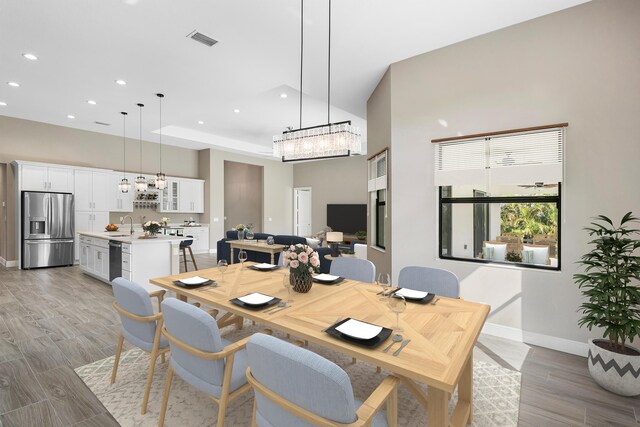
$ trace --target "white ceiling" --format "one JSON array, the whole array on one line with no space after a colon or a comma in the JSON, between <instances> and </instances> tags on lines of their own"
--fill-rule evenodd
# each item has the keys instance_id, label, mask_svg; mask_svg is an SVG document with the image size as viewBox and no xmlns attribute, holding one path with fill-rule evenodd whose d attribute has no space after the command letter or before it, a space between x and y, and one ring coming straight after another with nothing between
<instances>
[{"instance_id":1,"label":"white ceiling","mask_svg":"<svg viewBox=\"0 0 640 427\"><path fill-rule=\"evenodd\" d=\"M164 92L163 123L166 143L198 149L214 147L260 155L270 153L273 136L288 126L298 127L299 54L299 0L50 0L44 1L0 0L0 103L0 114L114 135L122 135L121 111L129 111L128 137L138 136L138 101L146 104L143 114L143 139L156 141L159 125L157 92ZM586 0L333 0L333 16L331 121L351 120L362 129L366 141L366 101L390 63L582 3ZM327 0L305 0L304 127L326 123L327 56ZM195 29L220 42L210 48L185 37ZM29 52L40 57L36 62L24 59L20 54ZM127 80L127 86L116 85L115 79ZM7 86L8 81L18 81L20 88ZM113 124L107 127L94 124L95 120ZM86 104L92 98L98 105Z\"/></svg>"}]
</instances>

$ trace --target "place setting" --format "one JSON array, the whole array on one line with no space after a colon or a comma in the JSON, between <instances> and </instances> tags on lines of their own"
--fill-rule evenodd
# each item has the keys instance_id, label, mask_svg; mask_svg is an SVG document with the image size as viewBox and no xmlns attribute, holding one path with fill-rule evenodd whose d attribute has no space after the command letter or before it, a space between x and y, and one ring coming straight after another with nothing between
<instances>
[{"instance_id":1,"label":"place setting","mask_svg":"<svg viewBox=\"0 0 640 427\"><path fill-rule=\"evenodd\" d=\"M248 268L256 271L267 272L276 270L280 268L278 265L267 263L258 263L260 264L255 264L248 267Z\"/></svg>"},{"instance_id":2,"label":"place setting","mask_svg":"<svg viewBox=\"0 0 640 427\"><path fill-rule=\"evenodd\" d=\"M206 286L217 287L218 285L214 280L199 276L198 275L190 277L181 279L173 281L173 284L185 288L189 289L193 289L202 287Z\"/></svg>"},{"instance_id":3,"label":"place setting","mask_svg":"<svg viewBox=\"0 0 640 427\"><path fill-rule=\"evenodd\" d=\"M273 296L268 295L258 292L254 292L242 296L231 299L230 302L236 305L247 309L254 310L260 310L277 305L282 301L281 299Z\"/></svg>"},{"instance_id":4,"label":"place setting","mask_svg":"<svg viewBox=\"0 0 640 427\"><path fill-rule=\"evenodd\" d=\"M319 284L328 285L338 285L346 279L344 277L323 273L312 276L312 281Z\"/></svg>"}]
</instances>

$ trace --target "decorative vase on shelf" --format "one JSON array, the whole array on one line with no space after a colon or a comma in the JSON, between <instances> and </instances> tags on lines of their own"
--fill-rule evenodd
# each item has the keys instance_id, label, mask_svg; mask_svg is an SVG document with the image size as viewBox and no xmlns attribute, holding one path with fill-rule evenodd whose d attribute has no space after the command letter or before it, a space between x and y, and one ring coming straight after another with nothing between
<instances>
[{"instance_id":1,"label":"decorative vase on shelf","mask_svg":"<svg viewBox=\"0 0 640 427\"><path fill-rule=\"evenodd\" d=\"M305 293L309 292L312 286L312 279L311 274L307 274L301 273L297 271L291 271L289 279L294 291L300 293Z\"/></svg>"},{"instance_id":2,"label":"decorative vase on shelf","mask_svg":"<svg viewBox=\"0 0 640 427\"><path fill-rule=\"evenodd\" d=\"M244 240L245 233L245 229L240 229L242 230L237 230L237 240L241 240L240 241Z\"/></svg>"}]
</instances>

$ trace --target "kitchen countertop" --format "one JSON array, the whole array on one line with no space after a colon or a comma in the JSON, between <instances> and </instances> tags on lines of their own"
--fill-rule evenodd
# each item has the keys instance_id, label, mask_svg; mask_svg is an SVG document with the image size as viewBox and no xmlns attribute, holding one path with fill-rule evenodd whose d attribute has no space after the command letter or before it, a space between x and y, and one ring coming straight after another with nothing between
<instances>
[{"instance_id":1,"label":"kitchen countertop","mask_svg":"<svg viewBox=\"0 0 640 427\"><path fill-rule=\"evenodd\" d=\"M173 242L179 242L185 239L181 236L172 236L158 235L157 238L149 239L141 239L139 237L145 234L136 232L131 236L129 233L129 229L125 230L121 227L119 231L113 232L79 232L80 235L95 238L118 241L123 243L136 244L153 244Z\"/></svg>"}]
</instances>

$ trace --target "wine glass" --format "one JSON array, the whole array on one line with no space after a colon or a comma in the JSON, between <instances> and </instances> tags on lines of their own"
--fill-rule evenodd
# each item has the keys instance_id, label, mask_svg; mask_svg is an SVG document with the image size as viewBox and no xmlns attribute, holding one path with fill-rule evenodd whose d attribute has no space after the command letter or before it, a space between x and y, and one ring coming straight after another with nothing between
<instances>
[{"instance_id":1,"label":"wine glass","mask_svg":"<svg viewBox=\"0 0 640 427\"><path fill-rule=\"evenodd\" d=\"M401 334L402 330L399 325L399 317L400 313L404 312L406 308L406 303L405 299L402 295L396 294L391 294L389 298L388 304L392 312L396 313L396 325L394 329L395 334L392 339L395 341L401 341L403 338Z\"/></svg>"},{"instance_id":2,"label":"wine glass","mask_svg":"<svg viewBox=\"0 0 640 427\"><path fill-rule=\"evenodd\" d=\"M238 258L241 263L241 269L245 268L244 267L244 262L247 260L248 256L247 252L244 250L240 250L238 254Z\"/></svg>"},{"instance_id":3,"label":"wine glass","mask_svg":"<svg viewBox=\"0 0 640 427\"><path fill-rule=\"evenodd\" d=\"M224 273L227 269L228 267L228 263L226 259L222 259L218 261L217 266L222 276L221 281L224 281Z\"/></svg>"},{"instance_id":4,"label":"wine glass","mask_svg":"<svg viewBox=\"0 0 640 427\"><path fill-rule=\"evenodd\" d=\"M385 299L387 295L386 294L391 285L390 275L387 273L380 273L378 276L376 283L382 288L382 293L381 300Z\"/></svg>"},{"instance_id":5,"label":"wine glass","mask_svg":"<svg viewBox=\"0 0 640 427\"><path fill-rule=\"evenodd\" d=\"M292 296L293 284L292 286L291 281L290 274L288 273L283 276L283 285L287 291L287 296L286 305L292 304L293 300Z\"/></svg>"}]
</instances>

